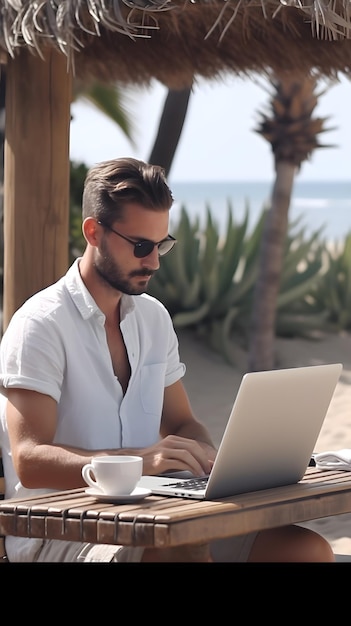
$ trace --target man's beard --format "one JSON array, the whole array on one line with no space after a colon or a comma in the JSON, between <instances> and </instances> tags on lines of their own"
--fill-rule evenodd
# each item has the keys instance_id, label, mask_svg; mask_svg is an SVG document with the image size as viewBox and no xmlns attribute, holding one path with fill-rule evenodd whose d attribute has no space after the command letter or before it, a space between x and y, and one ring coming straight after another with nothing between
<instances>
[{"instance_id":1,"label":"man's beard","mask_svg":"<svg viewBox=\"0 0 351 626\"><path fill-rule=\"evenodd\" d=\"M100 256L95 261L95 270L102 280L114 289L122 293L130 295L139 295L145 292L147 288L147 285L143 287L135 285L130 279L137 276L141 278L144 277L150 277L155 273L151 270L143 269L136 270L130 273L127 277L123 275L121 270L111 256L108 251L104 241L101 244Z\"/></svg>"}]
</instances>

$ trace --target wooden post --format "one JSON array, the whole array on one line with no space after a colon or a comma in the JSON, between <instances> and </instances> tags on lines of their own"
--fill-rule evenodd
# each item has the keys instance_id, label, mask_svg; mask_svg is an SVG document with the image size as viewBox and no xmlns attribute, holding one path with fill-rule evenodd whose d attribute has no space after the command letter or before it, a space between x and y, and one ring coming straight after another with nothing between
<instances>
[{"instance_id":1,"label":"wooden post","mask_svg":"<svg viewBox=\"0 0 351 626\"><path fill-rule=\"evenodd\" d=\"M3 305L3 330L5 330L15 310L31 295L55 281L64 274L68 267L69 215L69 139L71 92L72 81L65 56L52 49L47 52L45 61L23 49L15 59L9 59L7 66L5 141L4 166L4 282Z\"/></svg>"}]
</instances>

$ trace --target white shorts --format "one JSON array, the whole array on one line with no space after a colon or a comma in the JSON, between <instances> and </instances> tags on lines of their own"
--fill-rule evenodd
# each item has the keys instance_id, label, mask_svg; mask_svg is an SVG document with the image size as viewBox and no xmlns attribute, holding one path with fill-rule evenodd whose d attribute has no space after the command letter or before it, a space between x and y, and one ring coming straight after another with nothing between
<instances>
[{"instance_id":1,"label":"white shorts","mask_svg":"<svg viewBox=\"0 0 351 626\"><path fill-rule=\"evenodd\" d=\"M140 562L142 559L144 548L104 544L98 544L75 542L56 540L44 540L42 546L36 555L34 562L47 562L51 563L58 562L70 563L79 562Z\"/></svg>"}]
</instances>

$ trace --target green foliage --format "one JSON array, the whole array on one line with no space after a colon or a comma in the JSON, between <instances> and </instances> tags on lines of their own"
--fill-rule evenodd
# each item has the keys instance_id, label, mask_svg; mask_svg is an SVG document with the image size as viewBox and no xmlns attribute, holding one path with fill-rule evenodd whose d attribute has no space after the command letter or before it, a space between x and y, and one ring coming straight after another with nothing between
<instances>
[{"instance_id":1,"label":"green foliage","mask_svg":"<svg viewBox=\"0 0 351 626\"><path fill-rule=\"evenodd\" d=\"M280 336L309 336L316 331L328 329L328 314L323 308L318 306L311 297L311 293L320 285L323 279L322 272L325 247L320 238L321 230L315 232L308 238L303 227L298 229L301 218L289 225L286 241L284 261L279 292L277 300L276 334Z\"/></svg>"},{"instance_id":2,"label":"green foliage","mask_svg":"<svg viewBox=\"0 0 351 626\"><path fill-rule=\"evenodd\" d=\"M94 81L90 82L82 81L75 77L73 84L73 101L82 100L87 102L100 111L108 118L115 123L134 147L137 147L133 138L134 130L130 110L130 96L126 87L120 88L117 84L111 85L107 85L98 81Z\"/></svg>"},{"instance_id":3,"label":"green foliage","mask_svg":"<svg viewBox=\"0 0 351 626\"><path fill-rule=\"evenodd\" d=\"M234 223L232 208L229 203L226 232L222 240L208 206L206 225L201 231L198 218L191 222L184 206L175 232L178 242L172 253L161 260L161 267L150 283L149 292L163 302L171 314L175 328L191 327L215 349L221 352L231 362L229 335L234 334L246 348L249 333L254 286L258 271L263 224L267 210L263 210L252 232L248 231L249 208L247 206L242 223ZM326 329L328 322L326 312L309 296L322 280L324 246L319 240L320 230L307 237L298 220L290 225L286 241L280 289L277 304L277 334L288 336L309 335L316 329Z\"/></svg>"},{"instance_id":4,"label":"green foliage","mask_svg":"<svg viewBox=\"0 0 351 626\"><path fill-rule=\"evenodd\" d=\"M315 308L324 310L328 317L332 330L336 331L345 330L351 330L351 233L348 233L342 243L326 246L324 250L325 262L324 261L325 268L320 282L312 291L311 297Z\"/></svg>"},{"instance_id":5,"label":"green foliage","mask_svg":"<svg viewBox=\"0 0 351 626\"><path fill-rule=\"evenodd\" d=\"M256 277L258 259L252 252L252 240L259 241L261 225L257 226L250 238L247 234L248 216L247 210L242 224L234 224L230 205L228 205L228 216L225 236L221 241L218 229L212 218L209 207L207 207L207 222L204 230L200 230L198 217L192 224L184 207L182 207L180 220L175 233L178 242L171 254L162 259L160 268L150 282L149 293L162 301L169 310L176 328L206 324L214 320L223 320L228 313L233 317L236 307L241 315L248 304L248 298Z\"/></svg>"},{"instance_id":6,"label":"green foliage","mask_svg":"<svg viewBox=\"0 0 351 626\"><path fill-rule=\"evenodd\" d=\"M70 164L70 217L69 221L70 225L69 238L69 249L70 263L77 257L81 255L85 247L85 240L83 236L81 227L82 221L82 197L84 182L88 169L84 163L75 163L71 161Z\"/></svg>"}]
</instances>

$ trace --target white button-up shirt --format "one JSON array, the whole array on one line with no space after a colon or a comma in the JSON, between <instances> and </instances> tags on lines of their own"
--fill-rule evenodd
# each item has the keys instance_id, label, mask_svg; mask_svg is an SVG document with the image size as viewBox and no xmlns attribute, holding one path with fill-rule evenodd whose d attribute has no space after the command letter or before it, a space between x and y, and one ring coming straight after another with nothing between
<instances>
[{"instance_id":1,"label":"white button-up shirt","mask_svg":"<svg viewBox=\"0 0 351 626\"><path fill-rule=\"evenodd\" d=\"M185 374L185 366L179 360L178 342L170 316L162 304L147 294L135 296L123 295L121 301L121 319L120 326L126 347L131 369L131 375L125 396L113 369L104 326L105 317L86 288L80 276L77 259L61 280L30 298L14 315L2 339L0 351L0 391L6 395L6 388L14 387L28 389L49 395L58 402L58 421L54 442L86 449L98 449L149 446L158 440L165 388L180 379ZM6 475L7 497L22 495L21 486L10 465L6 424L3 418L3 453Z\"/></svg>"}]
</instances>

